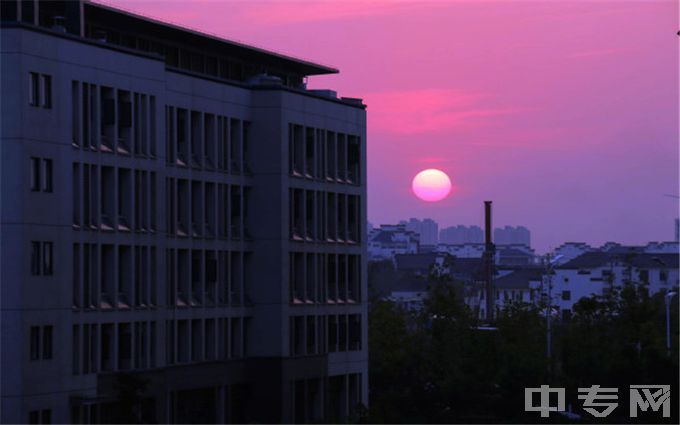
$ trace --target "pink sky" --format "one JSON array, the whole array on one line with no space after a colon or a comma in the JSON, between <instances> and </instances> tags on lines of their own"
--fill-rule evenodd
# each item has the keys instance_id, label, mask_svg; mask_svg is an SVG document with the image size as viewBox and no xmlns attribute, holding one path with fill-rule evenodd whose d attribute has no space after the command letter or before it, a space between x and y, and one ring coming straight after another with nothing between
<instances>
[{"instance_id":1,"label":"pink sky","mask_svg":"<svg viewBox=\"0 0 680 425\"><path fill-rule=\"evenodd\" d=\"M678 215L678 201L663 194L678 194L678 1L443 1L421 2L385 1L175 1L108 0L108 4L189 27L339 68L341 74L310 78L310 87L336 89L341 96L363 97L368 106L369 220L375 224L393 222L411 217L431 217L444 226L459 224L483 224L483 199L494 200L494 225L526 225L532 232L533 244L540 252L566 241L641 243L652 240L673 240L673 221ZM411 178L424 168L440 168L451 176L454 193L442 202L428 203L417 199L410 191Z\"/></svg>"}]
</instances>

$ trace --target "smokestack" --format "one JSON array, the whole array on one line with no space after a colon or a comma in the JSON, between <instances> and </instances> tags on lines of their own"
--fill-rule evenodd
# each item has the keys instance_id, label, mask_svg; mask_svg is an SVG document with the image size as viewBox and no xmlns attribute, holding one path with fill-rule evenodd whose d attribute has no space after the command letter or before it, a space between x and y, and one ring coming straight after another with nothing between
<instances>
[{"instance_id":1,"label":"smokestack","mask_svg":"<svg viewBox=\"0 0 680 425\"><path fill-rule=\"evenodd\" d=\"M486 314L486 321L489 322L494 321L495 305L494 281L493 283L494 274L495 252L495 247L492 241L492 201L484 201L485 207L485 249L483 259L485 275Z\"/></svg>"},{"instance_id":2,"label":"smokestack","mask_svg":"<svg viewBox=\"0 0 680 425\"><path fill-rule=\"evenodd\" d=\"M492 233L492 220L491 216L492 212L492 201L484 201L485 207L485 242L488 247L492 242L491 231Z\"/></svg>"}]
</instances>

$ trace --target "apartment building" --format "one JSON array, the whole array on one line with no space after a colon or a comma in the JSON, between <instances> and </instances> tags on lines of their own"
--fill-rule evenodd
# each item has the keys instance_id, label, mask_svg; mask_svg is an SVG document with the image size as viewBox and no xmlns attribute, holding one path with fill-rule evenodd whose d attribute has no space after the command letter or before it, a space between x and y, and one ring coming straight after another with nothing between
<instances>
[{"instance_id":1,"label":"apartment building","mask_svg":"<svg viewBox=\"0 0 680 425\"><path fill-rule=\"evenodd\" d=\"M203 34L87 1L2 1L2 112L1 221L2 337L1 420L5 423L105 423L122 419L121 396L133 399L135 420L178 423L346 421L362 404L367 406L366 207L366 112L361 99L338 98L333 91L306 90L306 77L339 72L332 68Z\"/></svg>"}]
</instances>

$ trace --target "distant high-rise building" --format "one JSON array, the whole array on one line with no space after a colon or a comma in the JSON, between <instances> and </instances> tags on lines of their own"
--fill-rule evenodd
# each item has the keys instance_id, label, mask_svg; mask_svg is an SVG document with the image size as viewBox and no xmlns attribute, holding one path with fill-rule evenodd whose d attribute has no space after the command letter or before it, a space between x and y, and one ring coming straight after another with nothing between
<instances>
[{"instance_id":1,"label":"distant high-rise building","mask_svg":"<svg viewBox=\"0 0 680 425\"><path fill-rule=\"evenodd\" d=\"M494 236L493 240L496 245L523 245L530 246L530 231L526 227L522 226L512 227L514 226L504 226L506 227L494 229Z\"/></svg>"},{"instance_id":2,"label":"distant high-rise building","mask_svg":"<svg viewBox=\"0 0 680 425\"><path fill-rule=\"evenodd\" d=\"M408 222L402 221L399 223L405 224L407 230L420 234L420 245L436 245L438 242L438 223L431 219L427 218L421 220L414 218L410 218Z\"/></svg>"},{"instance_id":3,"label":"distant high-rise building","mask_svg":"<svg viewBox=\"0 0 680 425\"><path fill-rule=\"evenodd\" d=\"M458 225L441 229L439 233L439 243L452 244L479 243L483 243L483 230L478 226L468 226Z\"/></svg>"}]
</instances>

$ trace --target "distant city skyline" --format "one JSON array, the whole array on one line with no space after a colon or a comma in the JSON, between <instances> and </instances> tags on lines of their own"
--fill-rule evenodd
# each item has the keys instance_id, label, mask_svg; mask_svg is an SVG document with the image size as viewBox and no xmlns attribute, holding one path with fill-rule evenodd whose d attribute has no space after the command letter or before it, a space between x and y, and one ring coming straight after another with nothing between
<instances>
[{"instance_id":1,"label":"distant city skyline","mask_svg":"<svg viewBox=\"0 0 680 425\"><path fill-rule=\"evenodd\" d=\"M342 74L309 78L309 88L335 88L340 95L362 97L368 106L368 215L373 223L395 223L406 217L431 217L444 226L460 223L482 225L482 201L494 200L494 226L523 224L533 231L535 248L542 251L570 240L598 245L610 240L631 244L674 239L674 220L678 215L678 201L662 194L678 194L678 3L673 1L495 2L462 1L440 2L303 2L303 7L291 7L291 2L186 2L111 0L107 3L249 43L330 64L342 70ZM409 183L424 168L439 168L452 178L452 195L440 202L426 203L414 197Z\"/></svg>"}]
</instances>

